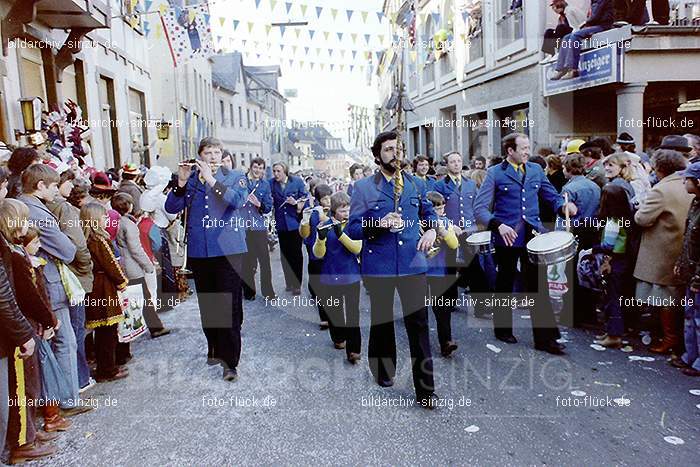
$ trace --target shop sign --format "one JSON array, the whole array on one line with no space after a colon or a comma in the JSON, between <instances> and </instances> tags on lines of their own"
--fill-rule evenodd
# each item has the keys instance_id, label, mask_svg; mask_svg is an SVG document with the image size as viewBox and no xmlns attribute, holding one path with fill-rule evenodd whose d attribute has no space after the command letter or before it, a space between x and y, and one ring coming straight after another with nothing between
<instances>
[{"instance_id":1,"label":"shop sign","mask_svg":"<svg viewBox=\"0 0 700 467\"><path fill-rule=\"evenodd\" d=\"M586 51L581 54L579 66L580 75L576 78L565 80L551 80L550 76L554 75L556 62L551 62L542 67L543 95L549 96L622 81L622 49L618 47L616 42L607 46Z\"/></svg>"}]
</instances>

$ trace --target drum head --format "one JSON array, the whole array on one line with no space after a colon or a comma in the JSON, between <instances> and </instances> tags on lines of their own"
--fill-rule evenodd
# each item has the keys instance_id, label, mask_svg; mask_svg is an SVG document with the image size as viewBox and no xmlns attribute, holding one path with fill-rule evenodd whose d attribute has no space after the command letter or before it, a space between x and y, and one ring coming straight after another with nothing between
<instances>
[{"instance_id":1,"label":"drum head","mask_svg":"<svg viewBox=\"0 0 700 467\"><path fill-rule=\"evenodd\" d=\"M491 231L481 231L470 235L466 240L467 244L472 245L483 245L491 243Z\"/></svg>"},{"instance_id":2,"label":"drum head","mask_svg":"<svg viewBox=\"0 0 700 467\"><path fill-rule=\"evenodd\" d=\"M530 240L527 244L527 250L536 253L542 253L560 250L573 242L574 242L574 235L569 232L561 231L553 231L547 233L541 234Z\"/></svg>"}]
</instances>

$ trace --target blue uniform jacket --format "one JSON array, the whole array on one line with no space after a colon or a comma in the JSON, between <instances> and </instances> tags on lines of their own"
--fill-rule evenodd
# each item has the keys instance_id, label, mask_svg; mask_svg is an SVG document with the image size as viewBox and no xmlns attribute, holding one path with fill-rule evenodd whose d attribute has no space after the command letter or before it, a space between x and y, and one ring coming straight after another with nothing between
<instances>
[{"instance_id":1,"label":"blue uniform jacket","mask_svg":"<svg viewBox=\"0 0 700 467\"><path fill-rule=\"evenodd\" d=\"M525 167L526 173L524 182L507 160L488 169L486 177L478 192L474 208L477 221L493 231L494 245L499 246L506 246L497 229L503 223L514 229L517 234L513 247L524 247L527 228L533 228L539 232L546 231L540 219L538 199L542 199L551 205L555 212L559 211L563 204L563 198L548 180L543 170L538 164L527 162Z\"/></svg>"},{"instance_id":2,"label":"blue uniform jacket","mask_svg":"<svg viewBox=\"0 0 700 467\"><path fill-rule=\"evenodd\" d=\"M429 176L428 177L424 179L417 176L414 176L416 180L418 180L422 182L425 186L427 191L434 191L437 181L436 179Z\"/></svg>"},{"instance_id":3,"label":"blue uniform jacket","mask_svg":"<svg viewBox=\"0 0 700 467\"><path fill-rule=\"evenodd\" d=\"M394 209L393 183L388 183L381 172L356 182L351 202L350 218L346 230L347 236L364 241L361 256L361 273L366 276L400 276L422 274L428 269L425 254L416 250L420 236L419 217L434 226L437 219L432 203L425 196L427 191L424 184L411 175L403 174L404 185L399 204L399 209L405 221L405 229L401 232L393 233L386 229L378 227L379 220Z\"/></svg>"},{"instance_id":4,"label":"blue uniform jacket","mask_svg":"<svg viewBox=\"0 0 700 467\"><path fill-rule=\"evenodd\" d=\"M435 183L435 191L439 192L445 199L445 215L450 221L468 234L475 233L478 229L474 209L474 203L476 199L477 191L476 183L470 179L462 177L459 190L450 177L447 176L443 179Z\"/></svg>"},{"instance_id":5,"label":"blue uniform jacket","mask_svg":"<svg viewBox=\"0 0 700 467\"><path fill-rule=\"evenodd\" d=\"M322 263L320 280L322 284L329 285L343 285L352 284L360 281L360 267L357 256L350 252L339 240L333 228L330 228L326 240L326 252ZM330 219L320 225L326 225L332 223L332 219Z\"/></svg>"},{"instance_id":6,"label":"blue uniform jacket","mask_svg":"<svg viewBox=\"0 0 700 467\"><path fill-rule=\"evenodd\" d=\"M267 231L267 226L263 214L267 214L271 212L272 208L272 197L269 182L263 179L257 180L252 180L246 177L247 185L249 193L253 193L257 197L261 204L259 209L247 201L242 210L241 215L245 221L246 229L252 231Z\"/></svg>"},{"instance_id":7,"label":"blue uniform jacket","mask_svg":"<svg viewBox=\"0 0 700 467\"><path fill-rule=\"evenodd\" d=\"M297 199L303 198L308 196L303 179L289 175L284 191L276 180L271 179L270 183L273 201L275 223L277 231L284 231L282 232L297 230L299 226L300 216L297 212L296 205L290 205L285 203L286 197L291 196Z\"/></svg>"},{"instance_id":8,"label":"blue uniform jacket","mask_svg":"<svg viewBox=\"0 0 700 467\"><path fill-rule=\"evenodd\" d=\"M320 216L318 211L314 210L311 214L309 221L310 229L310 235L302 240L307 250L309 261L318 261L318 258L315 257L312 250L317 237L317 228L320 222Z\"/></svg>"},{"instance_id":9,"label":"blue uniform jacket","mask_svg":"<svg viewBox=\"0 0 700 467\"><path fill-rule=\"evenodd\" d=\"M172 191L168 194L165 205L166 211L174 215L188 206L187 232L188 256L194 258L217 257L247 252L245 237L245 224L241 216L241 209L248 195L248 190L244 172L220 168L214 176L217 182L213 187L199 181L197 172L193 173L185 186Z\"/></svg>"}]
</instances>

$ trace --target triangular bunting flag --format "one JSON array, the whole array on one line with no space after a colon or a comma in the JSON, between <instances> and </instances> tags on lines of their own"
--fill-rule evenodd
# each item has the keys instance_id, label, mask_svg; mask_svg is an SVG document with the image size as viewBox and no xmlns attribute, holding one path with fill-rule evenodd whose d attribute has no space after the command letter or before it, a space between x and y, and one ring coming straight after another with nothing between
<instances>
[{"instance_id":1,"label":"triangular bunting flag","mask_svg":"<svg viewBox=\"0 0 700 467\"><path fill-rule=\"evenodd\" d=\"M253 29L254 25L254 22L248 22L248 32L251 33Z\"/></svg>"},{"instance_id":2,"label":"triangular bunting flag","mask_svg":"<svg viewBox=\"0 0 700 467\"><path fill-rule=\"evenodd\" d=\"M341 52L341 59L344 59L346 51L347 50L341 49L340 54Z\"/></svg>"},{"instance_id":3,"label":"triangular bunting flag","mask_svg":"<svg viewBox=\"0 0 700 467\"><path fill-rule=\"evenodd\" d=\"M281 35L283 38L286 28L286 26L280 26Z\"/></svg>"},{"instance_id":4,"label":"triangular bunting flag","mask_svg":"<svg viewBox=\"0 0 700 467\"><path fill-rule=\"evenodd\" d=\"M324 69L324 63L321 63L320 66L322 72Z\"/></svg>"},{"instance_id":5,"label":"triangular bunting flag","mask_svg":"<svg viewBox=\"0 0 700 467\"><path fill-rule=\"evenodd\" d=\"M308 55L309 47L304 47L305 52L305 56Z\"/></svg>"},{"instance_id":6,"label":"triangular bunting flag","mask_svg":"<svg viewBox=\"0 0 700 467\"><path fill-rule=\"evenodd\" d=\"M301 9L302 16L305 16L307 9L308 6L306 5L300 5L300 9Z\"/></svg>"},{"instance_id":7,"label":"triangular bunting flag","mask_svg":"<svg viewBox=\"0 0 700 467\"><path fill-rule=\"evenodd\" d=\"M357 52L356 50L352 50L352 55L353 61L356 57Z\"/></svg>"},{"instance_id":8,"label":"triangular bunting flag","mask_svg":"<svg viewBox=\"0 0 700 467\"><path fill-rule=\"evenodd\" d=\"M265 26L266 30L266 34L268 37L271 31L272 26L271 25L267 25Z\"/></svg>"},{"instance_id":9,"label":"triangular bunting flag","mask_svg":"<svg viewBox=\"0 0 700 467\"><path fill-rule=\"evenodd\" d=\"M330 64L330 70L333 71L335 66L334 64Z\"/></svg>"},{"instance_id":10,"label":"triangular bunting flag","mask_svg":"<svg viewBox=\"0 0 700 467\"><path fill-rule=\"evenodd\" d=\"M439 25L440 18L440 14L438 13L431 13L432 20L433 22L436 26Z\"/></svg>"},{"instance_id":11,"label":"triangular bunting flag","mask_svg":"<svg viewBox=\"0 0 700 467\"><path fill-rule=\"evenodd\" d=\"M318 18L320 18L323 8L324 7L316 7L317 17Z\"/></svg>"},{"instance_id":12,"label":"triangular bunting flag","mask_svg":"<svg viewBox=\"0 0 700 467\"><path fill-rule=\"evenodd\" d=\"M295 34L297 39L299 39L301 31L299 29L295 29Z\"/></svg>"},{"instance_id":13,"label":"triangular bunting flag","mask_svg":"<svg viewBox=\"0 0 700 467\"><path fill-rule=\"evenodd\" d=\"M256 8L256 9L260 7L259 6L261 2L261 0L255 0Z\"/></svg>"},{"instance_id":14,"label":"triangular bunting flag","mask_svg":"<svg viewBox=\"0 0 700 467\"><path fill-rule=\"evenodd\" d=\"M351 36L353 44L354 45L356 44L357 36L357 34L355 33L351 33Z\"/></svg>"},{"instance_id":15,"label":"triangular bunting flag","mask_svg":"<svg viewBox=\"0 0 700 467\"><path fill-rule=\"evenodd\" d=\"M293 4L290 2L286 2L285 7L286 5L286 13L289 14Z\"/></svg>"},{"instance_id":16,"label":"triangular bunting flag","mask_svg":"<svg viewBox=\"0 0 700 467\"><path fill-rule=\"evenodd\" d=\"M153 2L152 0L145 0L144 2L145 12L149 12Z\"/></svg>"},{"instance_id":17,"label":"triangular bunting flag","mask_svg":"<svg viewBox=\"0 0 700 467\"><path fill-rule=\"evenodd\" d=\"M325 31L323 32L324 36L324 38L327 42L328 41L329 33L330 32Z\"/></svg>"},{"instance_id":18,"label":"triangular bunting flag","mask_svg":"<svg viewBox=\"0 0 700 467\"><path fill-rule=\"evenodd\" d=\"M292 52L295 56L298 46L294 45L292 47Z\"/></svg>"},{"instance_id":19,"label":"triangular bunting flag","mask_svg":"<svg viewBox=\"0 0 700 467\"><path fill-rule=\"evenodd\" d=\"M376 14L379 22L381 23L382 20L384 16L383 12L379 11L381 12L377 12Z\"/></svg>"},{"instance_id":20,"label":"triangular bunting flag","mask_svg":"<svg viewBox=\"0 0 700 467\"><path fill-rule=\"evenodd\" d=\"M220 17L219 20L221 26L223 27L225 23L226 18L224 17Z\"/></svg>"},{"instance_id":21,"label":"triangular bunting flag","mask_svg":"<svg viewBox=\"0 0 700 467\"><path fill-rule=\"evenodd\" d=\"M350 65L350 72L353 72L355 65Z\"/></svg>"},{"instance_id":22,"label":"triangular bunting flag","mask_svg":"<svg viewBox=\"0 0 700 467\"><path fill-rule=\"evenodd\" d=\"M365 34L364 37L367 45L368 43L369 45L370 37L371 37L370 34Z\"/></svg>"},{"instance_id":23,"label":"triangular bunting flag","mask_svg":"<svg viewBox=\"0 0 700 467\"><path fill-rule=\"evenodd\" d=\"M347 14L348 21L350 21L352 16L354 12L353 10L346 10L346 14Z\"/></svg>"},{"instance_id":24,"label":"triangular bunting flag","mask_svg":"<svg viewBox=\"0 0 700 467\"><path fill-rule=\"evenodd\" d=\"M382 45L383 46L385 38L385 35L379 35L378 38L379 36L380 45Z\"/></svg>"},{"instance_id":25,"label":"triangular bunting flag","mask_svg":"<svg viewBox=\"0 0 700 467\"><path fill-rule=\"evenodd\" d=\"M331 9L331 13L333 20L335 20L338 12L338 9Z\"/></svg>"},{"instance_id":26,"label":"triangular bunting flag","mask_svg":"<svg viewBox=\"0 0 700 467\"><path fill-rule=\"evenodd\" d=\"M310 41L311 40L313 40L314 35L316 31L314 30L309 30Z\"/></svg>"},{"instance_id":27,"label":"triangular bunting flag","mask_svg":"<svg viewBox=\"0 0 700 467\"><path fill-rule=\"evenodd\" d=\"M277 1L278 0L270 0L271 10L272 11L273 11L276 5Z\"/></svg>"},{"instance_id":28,"label":"triangular bunting flag","mask_svg":"<svg viewBox=\"0 0 700 467\"><path fill-rule=\"evenodd\" d=\"M364 11L360 13L362 18L363 24L366 23L367 18L368 16L368 12Z\"/></svg>"},{"instance_id":29,"label":"triangular bunting flag","mask_svg":"<svg viewBox=\"0 0 700 467\"><path fill-rule=\"evenodd\" d=\"M332 55L333 50L334 49L330 48L329 47L328 52L329 57L333 56Z\"/></svg>"},{"instance_id":30,"label":"triangular bunting flag","mask_svg":"<svg viewBox=\"0 0 700 467\"><path fill-rule=\"evenodd\" d=\"M235 20L234 18L233 23L234 27L234 31L236 30L240 22L239 20Z\"/></svg>"},{"instance_id":31,"label":"triangular bunting flag","mask_svg":"<svg viewBox=\"0 0 700 467\"><path fill-rule=\"evenodd\" d=\"M339 41L342 41L343 35L343 33L339 32L337 34Z\"/></svg>"}]
</instances>

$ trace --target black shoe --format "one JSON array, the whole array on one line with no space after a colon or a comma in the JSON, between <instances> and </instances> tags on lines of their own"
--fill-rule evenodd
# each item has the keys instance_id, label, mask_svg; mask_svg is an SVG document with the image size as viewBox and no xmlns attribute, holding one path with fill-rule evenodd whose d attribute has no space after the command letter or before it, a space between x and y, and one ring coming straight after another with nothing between
<instances>
[{"instance_id":1,"label":"black shoe","mask_svg":"<svg viewBox=\"0 0 700 467\"><path fill-rule=\"evenodd\" d=\"M208 357L206 363L209 366L213 366L218 365L222 363L220 359L211 357Z\"/></svg>"},{"instance_id":2,"label":"black shoe","mask_svg":"<svg viewBox=\"0 0 700 467\"><path fill-rule=\"evenodd\" d=\"M394 383L393 379L389 378L387 379L383 379L377 380L377 384L382 387L391 387L395 384Z\"/></svg>"},{"instance_id":3,"label":"black shoe","mask_svg":"<svg viewBox=\"0 0 700 467\"><path fill-rule=\"evenodd\" d=\"M458 346L456 342L452 341L448 341L445 346L445 347L441 349L441 353L443 357L447 358L451 357L454 352L458 349Z\"/></svg>"},{"instance_id":4,"label":"black shoe","mask_svg":"<svg viewBox=\"0 0 700 467\"><path fill-rule=\"evenodd\" d=\"M238 379L238 375L236 369L224 369L223 372L223 378L225 381L232 382L236 381Z\"/></svg>"},{"instance_id":5,"label":"black shoe","mask_svg":"<svg viewBox=\"0 0 700 467\"><path fill-rule=\"evenodd\" d=\"M295 296L297 296L301 295L301 289L299 288L295 288L292 290L292 294Z\"/></svg>"},{"instance_id":6,"label":"black shoe","mask_svg":"<svg viewBox=\"0 0 700 467\"><path fill-rule=\"evenodd\" d=\"M510 335L496 335L495 337L499 340L506 343L513 344L517 343L517 339L512 334Z\"/></svg>"},{"instance_id":7,"label":"black shoe","mask_svg":"<svg viewBox=\"0 0 700 467\"><path fill-rule=\"evenodd\" d=\"M167 335L171 333L171 330L167 328L163 328L161 329L151 333L151 338L154 339Z\"/></svg>"},{"instance_id":8,"label":"black shoe","mask_svg":"<svg viewBox=\"0 0 700 467\"><path fill-rule=\"evenodd\" d=\"M434 393L426 396L417 397L418 401L418 405L428 410L435 410L438 402L438 397Z\"/></svg>"},{"instance_id":9,"label":"black shoe","mask_svg":"<svg viewBox=\"0 0 700 467\"><path fill-rule=\"evenodd\" d=\"M549 353L553 355L564 355L566 354L563 349L561 345L555 342L551 342L545 345L535 345L535 349Z\"/></svg>"},{"instance_id":10,"label":"black shoe","mask_svg":"<svg viewBox=\"0 0 700 467\"><path fill-rule=\"evenodd\" d=\"M355 353L351 352L347 355L347 360L352 364L354 365L358 363L360 361L361 357L359 353Z\"/></svg>"}]
</instances>

